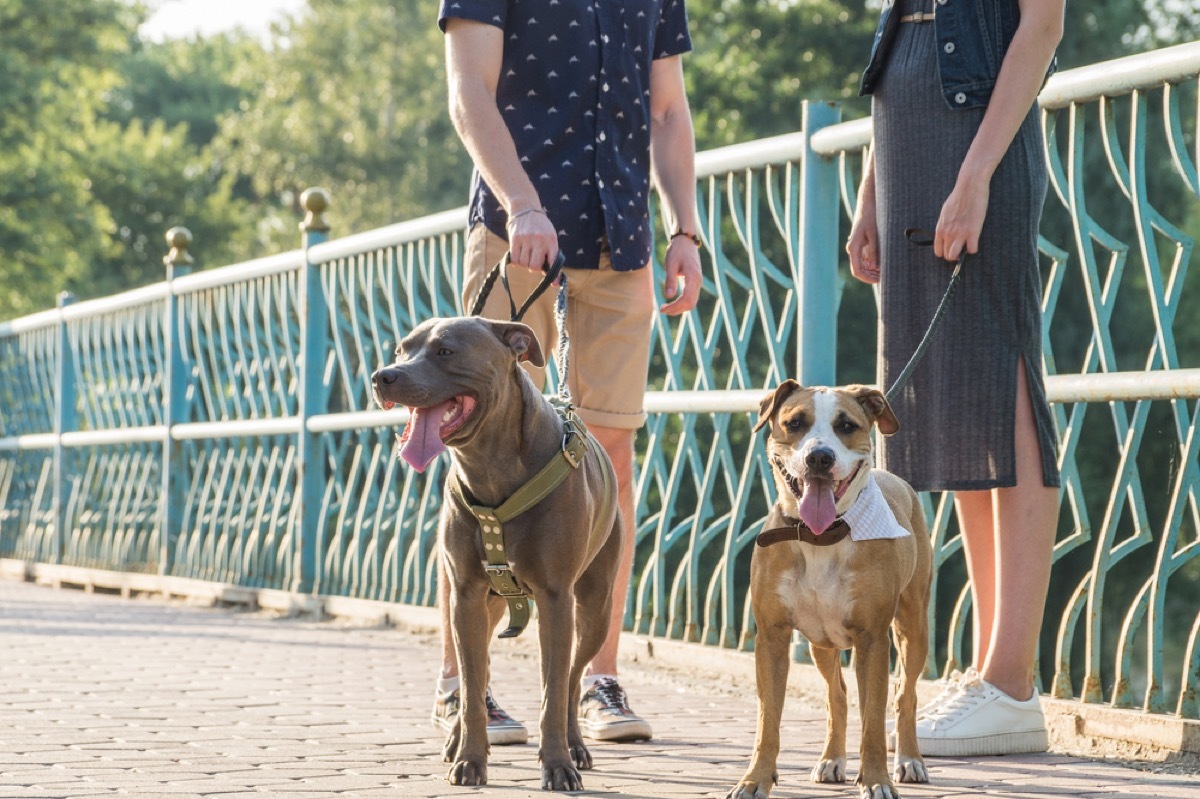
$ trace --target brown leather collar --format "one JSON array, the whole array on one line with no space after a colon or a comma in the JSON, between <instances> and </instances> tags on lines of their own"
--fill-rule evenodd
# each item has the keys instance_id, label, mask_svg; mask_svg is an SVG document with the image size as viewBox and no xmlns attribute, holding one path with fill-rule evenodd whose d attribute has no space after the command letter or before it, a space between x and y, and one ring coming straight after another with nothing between
<instances>
[{"instance_id":1,"label":"brown leather collar","mask_svg":"<svg viewBox=\"0 0 1200 799\"><path fill-rule=\"evenodd\" d=\"M839 518L829 528L819 535L815 533L800 520L787 517L781 513L781 517L788 526L772 528L761 532L756 538L756 546L763 547L782 542L796 540L818 546L830 546L838 543L847 537L851 529L844 519Z\"/></svg>"}]
</instances>

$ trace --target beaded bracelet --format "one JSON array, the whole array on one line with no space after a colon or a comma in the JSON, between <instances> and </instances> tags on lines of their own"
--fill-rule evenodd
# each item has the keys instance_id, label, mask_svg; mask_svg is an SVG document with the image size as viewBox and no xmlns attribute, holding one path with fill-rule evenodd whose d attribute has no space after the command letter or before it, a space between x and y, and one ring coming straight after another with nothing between
<instances>
[{"instance_id":1,"label":"beaded bracelet","mask_svg":"<svg viewBox=\"0 0 1200 799\"><path fill-rule=\"evenodd\" d=\"M702 247L702 242L701 238L698 234L685 231L681 228L678 228L675 232L671 234L670 239L672 240L677 237L684 236L691 240L695 245L698 248Z\"/></svg>"}]
</instances>

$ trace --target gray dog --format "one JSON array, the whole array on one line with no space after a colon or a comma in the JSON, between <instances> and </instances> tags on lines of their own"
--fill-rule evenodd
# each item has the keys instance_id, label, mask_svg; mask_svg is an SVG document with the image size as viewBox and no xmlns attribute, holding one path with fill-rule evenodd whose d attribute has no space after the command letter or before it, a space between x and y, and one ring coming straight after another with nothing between
<instances>
[{"instance_id":1,"label":"gray dog","mask_svg":"<svg viewBox=\"0 0 1200 799\"><path fill-rule=\"evenodd\" d=\"M572 414L558 411L539 391L518 363L527 360L541 367L545 361L534 332L525 324L468 317L425 321L401 342L393 365L377 370L372 377L376 402L386 410L402 404L413 414L402 438L401 456L421 472L447 447L453 463L444 494L439 529L441 564L451 584L450 615L462 686L462 707L457 730L448 736L444 756L452 765L446 779L457 785L486 784L487 745L485 691L488 681L488 640L505 607L504 600L492 590L487 564L497 562L483 536L485 530L498 539L514 585L534 599L538 608L543 694L539 752L544 790L581 790L580 771L593 765L579 729L580 676L607 636L612 600L612 587L625 532L615 499L615 474L606 453ZM490 512L503 506L557 458L569 463L565 479L536 503L501 525L490 522Z\"/></svg>"}]
</instances>

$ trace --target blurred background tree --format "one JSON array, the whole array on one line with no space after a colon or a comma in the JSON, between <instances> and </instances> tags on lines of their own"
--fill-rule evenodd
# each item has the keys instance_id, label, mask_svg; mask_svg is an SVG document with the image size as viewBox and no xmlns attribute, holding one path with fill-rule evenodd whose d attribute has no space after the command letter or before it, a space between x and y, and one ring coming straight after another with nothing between
<instances>
[{"instance_id":1,"label":"blurred background tree","mask_svg":"<svg viewBox=\"0 0 1200 799\"><path fill-rule=\"evenodd\" d=\"M55 293L66 288L87 299L162 279L163 231L179 223L194 230L199 267L217 266L296 247L299 191L313 184L332 189L336 234L361 231L461 205L467 198L470 163L446 115L442 36L436 27L434 6L423 0L312 0L261 40L242 33L155 42L138 34L150 10L134 0L0 0L0 59L6 74L0 93L0 320L52 306ZM685 57L687 79L700 150L799 129L803 99L844 100L846 119L866 115L870 104L856 95L879 10L879 0L690 0L694 52ZM1059 52L1064 69L1169 44L1194 36L1200 14L1187 0L1098 0L1068 4L1067 34Z\"/></svg>"}]
</instances>

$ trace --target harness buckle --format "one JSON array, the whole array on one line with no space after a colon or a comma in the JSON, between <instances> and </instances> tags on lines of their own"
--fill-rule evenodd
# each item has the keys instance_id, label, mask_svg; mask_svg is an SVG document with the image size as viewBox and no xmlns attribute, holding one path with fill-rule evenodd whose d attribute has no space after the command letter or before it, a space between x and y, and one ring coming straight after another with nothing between
<instances>
[{"instance_id":1,"label":"harness buckle","mask_svg":"<svg viewBox=\"0 0 1200 799\"><path fill-rule=\"evenodd\" d=\"M581 466L581 461L577 457L574 451L568 446L572 433L567 433L563 435L562 446L562 453L564 457L573 468L577 469Z\"/></svg>"}]
</instances>

